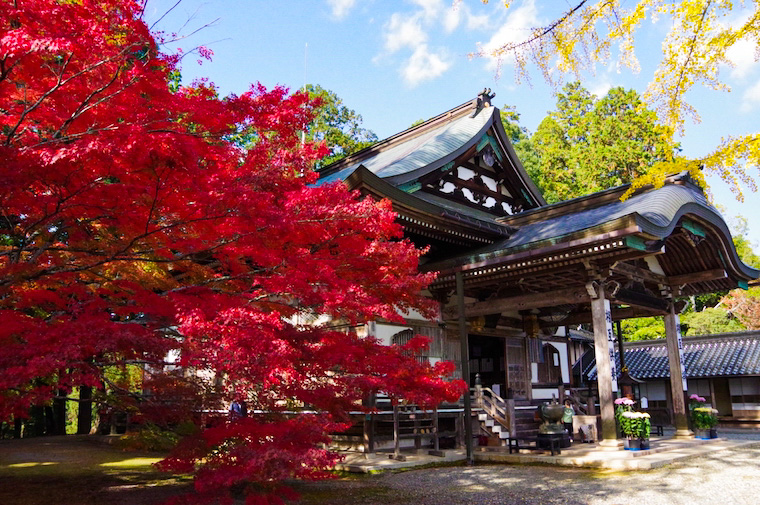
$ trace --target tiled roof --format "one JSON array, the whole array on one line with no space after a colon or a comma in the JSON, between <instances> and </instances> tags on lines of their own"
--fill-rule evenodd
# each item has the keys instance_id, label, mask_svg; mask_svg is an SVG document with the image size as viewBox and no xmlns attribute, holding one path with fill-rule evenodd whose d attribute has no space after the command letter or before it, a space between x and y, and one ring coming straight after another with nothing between
<instances>
[{"instance_id":1,"label":"tiled roof","mask_svg":"<svg viewBox=\"0 0 760 505\"><path fill-rule=\"evenodd\" d=\"M484 128L491 123L496 109L488 107L475 116L465 115L403 141L398 142L386 149L378 151L375 155L356 162L320 179L319 184L340 180L344 180L361 165L382 179L396 178L403 183L405 178L401 177L433 164L460 150L469 143L478 138Z\"/></svg>"},{"instance_id":2,"label":"tiled roof","mask_svg":"<svg viewBox=\"0 0 760 505\"><path fill-rule=\"evenodd\" d=\"M760 332L746 332L734 334L724 334L700 337L687 337L683 339L685 374L686 378L699 378L725 376L760 375ZM625 360L631 376L640 379L668 378L670 374L665 339L655 340L626 345ZM596 363L593 359L584 372L592 380L596 380ZM615 352L615 358L617 365L616 370L620 370L619 354Z\"/></svg>"},{"instance_id":3,"label":"tiled roof","mask_svg":"<svg viewBox=\"0 0 760 505\"><path fill-rule=\"evenodd\" d=\"M506 250L532 243L553 240L584 230L593 228L629 215L637 215L641 217L637 222L645 231L658 235L668 235L662 231L673 227L683 208L690 205L704 208L717 213L709 204L701 191L695 188L684 185L667 185L659 189L638 194L624 201L617 200L595 208L569 213L520 227L519 231L506 240L480 252L488 252L488 250Z\"/></svg>"}]
</instances>

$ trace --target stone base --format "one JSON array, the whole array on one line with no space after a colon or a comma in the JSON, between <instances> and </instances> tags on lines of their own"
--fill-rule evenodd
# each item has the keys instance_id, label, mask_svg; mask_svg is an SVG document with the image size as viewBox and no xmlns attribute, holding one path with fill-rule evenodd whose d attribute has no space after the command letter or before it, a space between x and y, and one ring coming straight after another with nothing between
<instances>
[{"instance_id":1,"label":"stone base","mask_svg":"<svg viewBox=\"0 0 760 505\"><path fill-rule=\"evenodd\" d=\"M694 432L688 429L678 429L675 433L674 438L679 439L693 439L695 436Z\"/></svg>"},{"instance_id":2,"label":"stone base","mask_svg":"<svg viewBox=\"0 0 760 505\"><path fill-rule=\"evenodd\" d=\"M599 448L602 450L617 451L623 448L624 444L622 440L612 439L604 439L599 442Z\"/></svg>"}]
</instances>

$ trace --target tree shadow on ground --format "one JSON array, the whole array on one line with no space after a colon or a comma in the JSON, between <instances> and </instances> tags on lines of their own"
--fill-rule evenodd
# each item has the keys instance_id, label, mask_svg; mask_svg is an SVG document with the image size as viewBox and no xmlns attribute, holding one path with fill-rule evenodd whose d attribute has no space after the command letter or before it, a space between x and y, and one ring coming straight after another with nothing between
<instances>
[{"instance_id":1,"label":"tree shadow on ground","mask_svg":"<svg viewBox=\"0 0 760 505\"><path fill-rule=\"evenodd\" d=\"M192 490L190 480L155 471L151 465L162 458L163 454L126 452L98 443L103 438L86 436L80 437L69 436L65 437L45 437L0 441L0 503L4 505L48 505L58 503L70 505L96 505L108 504L157 505L176 495Z\"/></svg>"}]
</instances>

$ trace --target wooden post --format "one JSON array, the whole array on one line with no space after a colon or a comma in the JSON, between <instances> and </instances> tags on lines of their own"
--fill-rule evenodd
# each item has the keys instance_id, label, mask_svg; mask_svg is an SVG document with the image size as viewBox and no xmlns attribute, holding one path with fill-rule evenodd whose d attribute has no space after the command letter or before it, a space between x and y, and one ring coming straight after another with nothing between
<instances>
[{"instance_id":1,"label":"wooden post","mask_svg":"<svg viewBox=\"0 0 760 505\"><path fill-rule=\"evenodd\" d=\"M77 430L77 434L81 435L90 433L92 426L92 387L82 385L79 389L79 398Z\"/></svg>"},{"instance_id":2,"label":"wooden post","mask_svg":"<svg viewBox=\"0 0 760 505\"><path fill-rule=\"evenodd\" d=\"M470 372L469 367L469 358L468 335L465 316L464 289L463 277L461 271L457 271L455 275L458 302L459 322L459 330L461 357L461 366L463 378L468 387L464 395L464 432L467 464L471 465L474 463L473 452L472 413L469 385Z\"/></svg>"},{"instance_id":3,"label":"wooden post","mask_svg":"<svg viewBox=\"0 0 760 505\"><path fill-rule=\"evenodd\" d=\"M57 435L66 435L66 424L67 396L67 392L59 388L56 398L53 399L53 406L54 434Z\"/></svg>"},{"instance_id":4,"label":"wooden post","mask_svg":"<svg viewBox=\"0 0 760 505\"><path fill-rule=\"evenodd\" d=\"M682 343L678 316L675 312L674 304L670 302L669 311L664 317L665 321L666 339L668 359L670 371L670 378L671 392L674 422L676 429L675 438L691 438L695 435L689 428L685 405L685 388L683 374L684 368L682 350Z\"/></svg>"},{"instance_id":5,"label":"wooden post","mask_svg":"<svg viewBox=\"0 0 760 505\"><path fill-rule=\"evenodd\" d=\"M516 430L515 407L515 402L514 398L507 398L505 401L505 410L508 416L508 423L509 435L512 437L516 436Z\"/></svg>"},{"instance_id":6,"label":"wooden post","mask_svg":"<svg viewBox=\"0 0 760 505\"><path fill-rule=\"evenodd\" d=\"M398 405L393 405L393 424L394 446L394 453L393 458L398 460L400 457L400 439L399 432L400 428L399 413L399 409Z\"/></svg>"},{"instance_id":7,"label":"wooden post","mask_svg":"<svg viewBox=\"0 0 760 505\"><path fill-rule=\"evenodd\" d=\"M465 445L464 440L464 412L457 414L455 421L456 445L457 448L461 448Z\"/></svg>"},{"instance_id":8,"label":"wooden post","mask_svg":"<svg viewBox=\"0 0 760 505\"><path fill-rule=\"evenodd\" d=\"M374 438L375 432L374 415L371 411L364 414L363 433L363 449L364 453L374 453ZM367 399L365 403L368 408L374 408L376 404L374 392Z\"/></svg>"},{"instance_id":9,"label":"wooden post","mask_svg":"<svg viewBox=\"0 0 760 505\"><path fill-rule=\"evenodd\" d=\"M483 392L482 385L479 372L476 376L474 400L474 407L484 408L483 399Z\"/></svg>"},{"instance_id":10,"label":"wooden post","mask_svg":"<svg viewBox=\"0 0 760 505\"><path fill-rule=\"evenodd\" d=\"M437 406L433 411L433 421L434 443L434 451L438 452L440 451L439 440L439 422L438 411Z\"/></svg>"},{"instance_id":11,"label":"wooden post","mask_svg":"<svg viewBox=\"0 0 760 505\"><path fill-rule=\"evenodd\" d=\"M612 366L609 349L609 332L611 332L611 324L608 325L608 309L605 303L605 295L603 282L589 286L589 291L596 290L596 296L592 298L591 305L594 336L595 355L597 368L597 379L600 402L602 429L600 447L614 449L618 449L622 444L617 441L616 426L614 415L613 383Z\"/></svg>"},{"instance_id":12,"label":"wooden post","mask_svg":"<svg viewBox=\"0 0 760 505\"><path fill-rule=\"evenodd\" d=\"M415 450L421 449L421 431L419 417L418 413L415 412L410 415L413 417L413 426L414 438Z\"/></svg>"},{"instance_id":13,"label":"wooden post","mask_svg":"<svg viewBox=\"0 0 760 505\"><path fill-rule=\"evenodd\" d=\"M589 395L587 401L587 415L596 415L596 410L595 403L596 399L593 395Z\"/></svg>"}]
</instances>

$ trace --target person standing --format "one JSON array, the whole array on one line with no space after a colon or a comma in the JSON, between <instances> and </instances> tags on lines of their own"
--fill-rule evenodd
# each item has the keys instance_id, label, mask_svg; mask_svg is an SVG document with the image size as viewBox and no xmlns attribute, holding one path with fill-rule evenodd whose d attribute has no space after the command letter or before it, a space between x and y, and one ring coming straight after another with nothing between
<instances>
[{"instance_id":1,"label":"person standing","mask_svg":"<svg viewBox=\"0 0 760 505\"><path fill-rule=\"evenodd\" d=\"M573 439L573 417L575 413L574 409L570 400L566 398L564 405L562 420L566 431L569 435L571 442Z\"/></svg>"}]
</instances>

